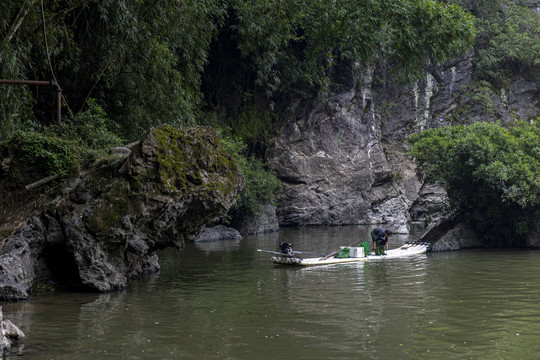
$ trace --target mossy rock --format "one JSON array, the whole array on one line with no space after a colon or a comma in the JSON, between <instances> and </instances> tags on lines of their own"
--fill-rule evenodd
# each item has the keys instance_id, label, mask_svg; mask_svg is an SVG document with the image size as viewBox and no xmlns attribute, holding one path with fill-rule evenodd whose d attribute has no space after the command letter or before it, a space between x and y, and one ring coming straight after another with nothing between
<instances>
[{"instance_id":1,"label":"mossy rock","mask_svg":"<svg viewBox=\"0 0 540 360\"><path fill-rule=\"evenodd\" d=\"M91 233L96 234L107 231L119 223L120 220L125 216L133 212L133 208L130 188L128 183L124 181L115 181L111 186L109 190L98 202L86 219L86 227Z\"/></svg>"},{"instance_id":2,"label":"mossy rock","mask_svg":"<svg viewBox=\"0 0 540 360\"><path fill-rule=\"evenodd\" d=\"M157 191L168 193L184 193L195 190L199 192L212 192L216 191L222 194L234 191L240 170L239 166L229 155L221 145L217 133L213 128L198 126L184 130L180 130L168 125L165 125L151 130L146 138L142 141L141 152L146 161L133 163L132 172L137 187L149 181L157 181L161 186ZM140 165L148 163L149 158L155 162L150 168Z\"/></svg>"},{"instance_id":3,"label":"mossy rock","mask_svg":"<svg viewBox=\"0 0 540 360\"><path fill-rule=\"evenodd\" d=\"M95 194L100 194L91 209L86 211L85 222L86 230L92 234L103 234L114 228L122 227L121 219L130 214L134 220L143 216L142 212L153 212L155 206L169 202L183 202L186 206L195 199L204 206L202 211L210 212L212 217L221 212L225 213L234 203L237 195L244 183L240 167L221 145L217 132L212 127L193 127L183 131L167 125L152 129L142 140L137 148L133 151L120 172L124 177L107 169L95 172L93 180L87 182Z\"/></svg>"}]
</instances>

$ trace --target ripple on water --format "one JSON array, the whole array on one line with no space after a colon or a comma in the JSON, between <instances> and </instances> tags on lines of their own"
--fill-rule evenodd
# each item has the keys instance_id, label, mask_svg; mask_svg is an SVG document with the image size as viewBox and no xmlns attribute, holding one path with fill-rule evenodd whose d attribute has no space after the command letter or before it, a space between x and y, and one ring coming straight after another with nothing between
<instances>
[{"instance_id":1,"label":"ripple on water","mask_svg":"<svg viewBox=\"0 0 540 360\"><path fill-rule=\"evenodd\" d=\"M21 326L28 336L19 347L25 359L61 359L96 360L115 358L138 359L255 359L427 359L539 359L540 281L536 276L540 271L540 253L475 251L429 255L420 257L310 268L275 266L265 254L257 253L256 248L272 248L278 240L294 242L302 250L328 253L338 245L351 243L358 229L354 227L342 231L336 227L329 229L299 229L245 239L230 246L188 246L183 252L167 251L160 255L161 273L132 281L128 290L106 294L63 294L34 297L26 303L4 305L4 315Z\"/></svg>"}]
</instances>

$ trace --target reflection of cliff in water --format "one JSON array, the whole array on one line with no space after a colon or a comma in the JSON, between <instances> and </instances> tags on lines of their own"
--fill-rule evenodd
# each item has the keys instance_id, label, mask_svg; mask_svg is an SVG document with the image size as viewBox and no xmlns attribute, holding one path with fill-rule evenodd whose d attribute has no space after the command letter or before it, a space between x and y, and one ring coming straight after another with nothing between
<instances>
[{"instance_id":1,"label":"reflection of cliff in water","mask_svg":"<svg viewBox=\"0 0 540 360\"><path fill-rule=\"evenodd\" d=\"M468 251L429 254L425 256L308 268L275 265L270 260L270 255L257 252L258 247L268 249L284 238L302 250L334 250L336 246L352 243L351 235L364 233L362 228L350 227L287 229L279 233L247 236L238 243L224 244L224 250L207 251L189 243L184 251L168 250L160 252L162 272L133 280L128 289L101 295L92 293L57 293L32 296L28 302L3 304L4 316L18 325L28 336L17 345L16 351L26 360L58 359L101 360L116 358L142 359L257 358L263 356L274 359L422 359L490 358L523 359L536 358L540 306L538 299L540 283L530 276L540 272L540 254L536 251Z\"/></svg>"}]
</instances>

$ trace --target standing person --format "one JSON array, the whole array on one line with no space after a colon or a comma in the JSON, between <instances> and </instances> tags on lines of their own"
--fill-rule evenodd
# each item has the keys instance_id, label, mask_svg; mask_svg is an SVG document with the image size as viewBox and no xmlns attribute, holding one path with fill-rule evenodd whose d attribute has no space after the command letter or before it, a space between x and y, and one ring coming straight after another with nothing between
<instances>
[{"instance_id":1,"label":"standing person","mask_svg":"<svg viewBox=\"0 0 540 360\"><path fill-rule=\"evenodd\" d=\"M373 247L375 251L375 255L384 255L386 250L388 249L388 237L393 233L389 230L385 230L381 228L377 227L378 228L374 228L371 232L371 235L373 243Z\"/></svg>"}]
</instances>

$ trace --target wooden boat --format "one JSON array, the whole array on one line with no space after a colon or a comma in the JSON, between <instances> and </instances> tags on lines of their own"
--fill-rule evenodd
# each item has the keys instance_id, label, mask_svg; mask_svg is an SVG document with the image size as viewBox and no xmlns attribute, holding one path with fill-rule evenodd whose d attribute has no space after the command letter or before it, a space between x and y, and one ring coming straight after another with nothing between
<instances>
[{"instance_id":1,"label":"wooden boat","mask_svg":"<svg viewBox=\"0 0 540 360\"><path fill-rule=\"evenodd\" d=\"M276 254L276 255L271 258L271 261L277 264L294 265L308 266L336 264L360 262L366 261L391 259L423 254L427 252L430 247L430 244L422 243L408 243L398 248L387 250L385 255L376 255L372 252L366 256L342 258L328 257L329 258L321 257L303 258L295 254L292 255L282 254L278 252L270 252Z\"/></svg>"}]
</instances>

